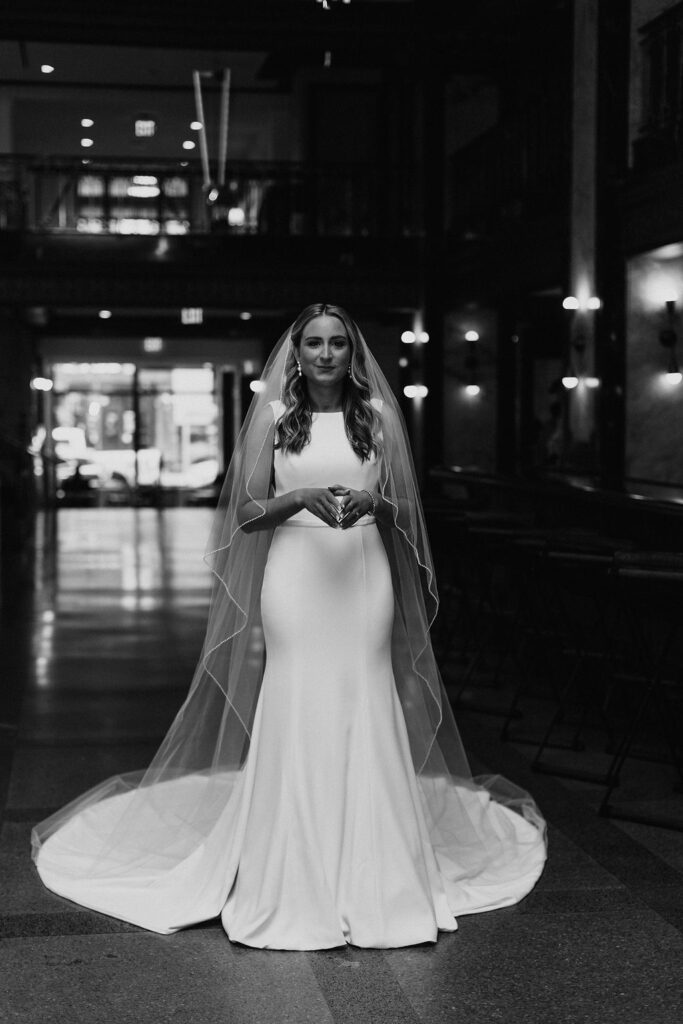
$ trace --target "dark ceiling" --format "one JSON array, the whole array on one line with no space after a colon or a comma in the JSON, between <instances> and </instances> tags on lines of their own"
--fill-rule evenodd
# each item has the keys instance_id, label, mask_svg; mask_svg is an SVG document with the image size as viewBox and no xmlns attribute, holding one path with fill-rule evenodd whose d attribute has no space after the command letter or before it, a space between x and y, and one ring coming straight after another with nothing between
<instances>
[{"instance_id":1,"label":"dark ceiling","mask_svg":"<svg viewBox=\"0 0 683 1024\"><path fill-rule=\"evenodd\" d=\"M519 34L528 39L567 0L354 0L349 3L329 0L329 11L315 0L202 0L191 4L184 0L118 0L111 4L84 3L78 0L24 0L16 4L5 4L0 12L0 39L127 46L197 48L268 52L282 65L300 63L305 53L331 47L343 61L360 66L407 66L444 59L464 73L491 67Z\"/></svg>"}]
</instances>

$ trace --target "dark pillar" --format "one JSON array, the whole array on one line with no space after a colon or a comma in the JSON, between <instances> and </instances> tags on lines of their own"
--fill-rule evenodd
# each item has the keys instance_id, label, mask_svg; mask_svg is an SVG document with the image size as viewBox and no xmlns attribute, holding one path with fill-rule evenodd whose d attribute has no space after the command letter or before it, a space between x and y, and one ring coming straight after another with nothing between
<instances>
[{"instance_id":1,"label":"dark pillar","mask_svg":"<svg viewBox=\"0 0 683 1024\"><path fill-rule=\"evenodd\" d=\"M496 469L498 473L512 475L518 471L518 457L520 404L522 400L522 390L519 379L521 350L519 316L510 301L499 306L498 329L496 348L497 398L496 421Z\"/></svg>"},{"instance_id":2,"label":"dark pillar","mask_svg":"<svg viewBox=\"0 0 683 1024\"><path fill-rule=\"evenodd\" d=\"M597 413L598 457L601 482L607 486L617 486L623 481L625 436L626 306L626 264L622 245L618 201L619 189L628 171L630 19L630 7L619 0L600 0L598 26L598 63L597 190L598 207L596 275L599 295L603 300L603 306L596 319L596 372L602 382Z\"/></svg>"},{"instance_id":3,"label":"dark pillar","mask_svg":"<svg viewBox=\"0 0 683 1024\"><path fill-rule=\"evenodd\" d=\"M0 590L6 597L10 595L18 574L27 564L33 525L34 491L33 462L28 450L31 441L33 392L29 389L34 358L32 334L16 309L0 308L0 394L2 398L0 405L0 567L2 571L2 583Z\"/></svg>"},{"instance_id":4,"label":"dark pillar","mask_svg":"<svg viewBox=\"0 0 683 1024\"><path fill-rule=\"evenodd\" d=\"M444 173L445 157L444 121L445 113L445 75L441 68L438 55L433 52L425 54L421 86L422 124L422 187L424 222L423 248L421 264L424 331L429 333L429 342L424 347L424 382L430 390L425 404L424 448L422 462L425 477L430 467L441 464L443 459L443 384L445 295L444 289L445 233Z\"/></svg>"}]
</instances>

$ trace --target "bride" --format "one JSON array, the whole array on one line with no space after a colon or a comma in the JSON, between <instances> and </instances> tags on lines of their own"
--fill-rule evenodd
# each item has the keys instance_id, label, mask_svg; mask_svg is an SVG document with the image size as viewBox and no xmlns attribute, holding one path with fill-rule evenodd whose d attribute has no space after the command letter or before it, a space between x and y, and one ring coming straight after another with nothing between
<instances>
[{"instance_id":1,"label":"bride","mask_svg":"<svg viewBox=\"0 0 683 1024\"><path fill-rule=\"evenodd\" d=\"M103 782L33 829L33 852L40 878L49 889L87 907L164 934L219 916L230 939L253 947L304 950L339 946L394 947L435 941L439 930L455 931L457 915L491 910L519 901L537 881L545 860L545 825L532 797L498 776L472 778L433 655L428 631L438 606L430 553L405 429L395 398L354 321L338 306L318 304L305 308L270 356L236 446L219 504L207 558L215 579L205 643L188 696L148 770Z\"/></svg>"}]
</instances>

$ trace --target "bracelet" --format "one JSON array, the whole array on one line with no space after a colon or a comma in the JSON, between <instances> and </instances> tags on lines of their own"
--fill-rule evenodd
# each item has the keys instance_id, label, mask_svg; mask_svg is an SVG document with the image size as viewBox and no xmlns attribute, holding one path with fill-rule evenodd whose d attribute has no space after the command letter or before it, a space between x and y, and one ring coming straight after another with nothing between
<instances>
[{"instance_id":1,"label":"bracelet","mask_svg":"<svg viewBox=\"0 0 683 1024\"><path fill-rule=\"evenodd\" d=\"M369 514L374 516L376 512L376 500L374 494L367 489L362 489L364 493L368 494L370 498L372 505L371 510Z\"/></svg>"}]
</instances>

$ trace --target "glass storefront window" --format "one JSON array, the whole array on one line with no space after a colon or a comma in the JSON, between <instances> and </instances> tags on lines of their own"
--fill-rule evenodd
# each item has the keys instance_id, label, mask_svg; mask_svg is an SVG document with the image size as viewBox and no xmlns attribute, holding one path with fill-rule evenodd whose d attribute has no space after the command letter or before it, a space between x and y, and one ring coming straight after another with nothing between
<instances>
[{"instance_id":1,"label":"glass storefront window","mask_svg":"<svg viewBox=\"0 0 683 1024\"><path fill-rule=\"evenodd\" d=\"M144 444L148 444L159 450L161 459L160 474L161 486L199 488L209 486L215 481L219 471L218 450L218 410L214 393L214 368L188 368L176 367L167 369L159 368L141 368L139 375L141 435Z\"/></svg>"},{"instance_id":2,"label":"glass storefront window","mask_svg":"<svg viewBox=\"0 0 683 1024\"><path fill-rule=\"evenodd\" d=\"M70 363L56 363L52 369L54 380L52 438L57 464L58 496L64 500L91 499L101 503L126 502L146 488L170 488L194 490L213 486L219 472L218 412L213 367L140 367L137 372L133 363Z\"/></svg>"}]
</instances>

